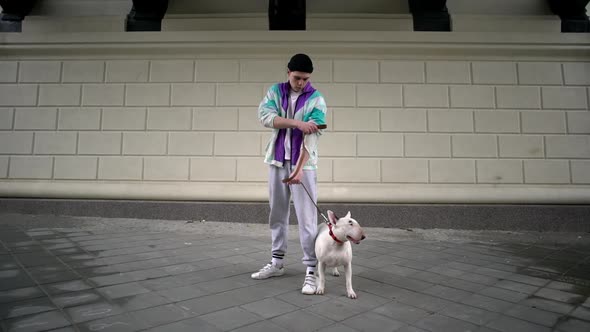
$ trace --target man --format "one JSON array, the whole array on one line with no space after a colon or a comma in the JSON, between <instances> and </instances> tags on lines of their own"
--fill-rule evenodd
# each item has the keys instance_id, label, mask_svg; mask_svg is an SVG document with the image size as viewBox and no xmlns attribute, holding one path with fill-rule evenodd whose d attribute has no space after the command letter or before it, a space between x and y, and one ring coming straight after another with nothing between
<instances>
[{"instance_id":1,"label":"man","mask_svg":"<svg viewBox=\"0 0 590 332\"><path fill-rule=\"evenodd\" d=\"M290 199L292 196L299 227L300 241L303 252L302 263L307 266L305 279L302 289L303 294L315 294L316 288L315 275L317 261L314 248L317 229L317 212L314 204L317 200L316 173L318 156L317 145L321 133L317 125L325 125L326 104L321 93L313 88L309 80L313 71L312 61L306 54L295 54L288 63L288 82L275 84L269 90L259 106L258 115L260 121L266 128L273 128L273 133L266 150L265 163L269 164L269 193L270 211L269 222L272 238L272 261L251 276L255 279L263 279L284 275L283 259L287 250L287 236L290 208ZM306 188L313 199L305 193ZM282 182L288 178L287 184Z\"/></svg>"}]
</instances>

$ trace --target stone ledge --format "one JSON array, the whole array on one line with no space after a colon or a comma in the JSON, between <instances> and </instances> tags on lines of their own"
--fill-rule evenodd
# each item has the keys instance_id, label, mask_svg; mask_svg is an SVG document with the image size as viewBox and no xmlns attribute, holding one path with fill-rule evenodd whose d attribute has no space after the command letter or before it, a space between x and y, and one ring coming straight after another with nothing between
<instances>
[{"instance_id":1,"label":"stone ledge","mask_svg":"<svg viewBox=\"0 0 590 332\"><path fill-rule=\"evenodd\" d=\"M283 55L298 51L310 52L317 55L328 54L342 54L348 56L360 55L367 56L386 56L405 57L418 55L425 58L478 58L495 59L499 58L512 59L541 59L550 58L587 60L590 49L590 36L586 34L478 32L418 32L396 31L165 31L158 32L17 33L8 33L0 34L0 48L3 58L16 58L58 56L62 57L99 56L159 56L192 57L209 54L238 56L253 55Z\"/></svg>"}]
</instances>

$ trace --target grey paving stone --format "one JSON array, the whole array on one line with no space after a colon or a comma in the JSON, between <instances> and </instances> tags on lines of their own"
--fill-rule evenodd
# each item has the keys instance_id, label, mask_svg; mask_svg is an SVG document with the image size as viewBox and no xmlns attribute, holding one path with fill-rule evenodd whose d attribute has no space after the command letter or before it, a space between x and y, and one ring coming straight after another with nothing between
<instances>
[{"instance_id":1,"label":"grey paving stone","mask_svg":"<svg viewBox=\"0 0 590 332\"><path fill-rule=\"evenodd\" d=\"M269 321L261 321L250 325L244 326L234 330L231 332L258 332L262 331L277 332L283 332L287 331L287 330Z\"/></svg>"},{"instance_id":2,"label":"grey paving stone","mask_svg":"<svg viewBox=\"0 0 590 332\"><path fill-rule=\"evenodd\" d=\"M233 307L231 308L212 313L200 316L201 319L218 328L224 331L228 331L247 325L257 322L263 319L262 317L252 313L244 309L237 307Z\"/></svg>"},{"instance_id":3,"label":"grey paving stone","mask_svg":"<svg viewBox=\"0 0 590 332\"><path fill-rule=\"evenodd\" d=\"M52 330L50 331L53 332L78 332L72 327L63 327L65 328L60 328Z\"/></svg>"},{"instance_id":4,"label":"grey paving stone","mask_svg":"<svg viewBox=\"0 0 590 332\"><path fill-rule=\"evenodd\" d=\"M556 290L547 288L543 288L536 292L534 295L538 297L545 298L551 300L568 303L572 304L576 304L583 303L587 296Z\"/></svg>"},{"instance_id":5,"label":"grey paving stone","mask_svg":"<svg viewBox=\"0 0 590 332\"><path fill-rule=\"evenodd\" d=\"M502 300L510 302L517 303L527 298L529 295L506 289L494 287L487 287L477 293L485 296Z\"/></svg>"},{"instance_id":6,"label":"grey paving stone","mask_svg":"<svg viewBox=\"0 0 590 332\"><path fill-rule=\"evenodd\" d=\"M100 266L102 267L98 267L83 269L76 269L76 272L85 277L85 278L89 278L107 276L111 275L115 273L119 273L120 271L110 266Z\"/></svg>"},{"instance_id":7,"label":"grey paving stone","mask_svg":"<svg viewBox=\"0 0 590 332\"><path fill-rule=\"evenodd\" d=\"M403 278L400 276L396 275L382 271L378 270L370 270L359 274L359 277L367 278L368 279L383 283L390 284L394 281Z\"/></svg>"},{"instance_id":8,"label":"grey paving stone","mask_svg":"<svg viewBox=\"0 0 590 332\"><path fill-rule=\"evenodd\" d=\"M406 259L401 258L393 258L388 255L379 255L369 259L355 260L354 263L355 266L361 266L373 269L377 269L389 266L400 262Z\"/></svg>"},{"instance_id":9,"label":"grey paving stone","mask_svg":"<svg viewBox=\"0 0 590 332\"><path fill-rule=\"evenodd\" d=\"M332 325L334 321L327 319L304 310L299 310L282 315L271 319L271 323L272 322L289 331L298 332L304 332L316 330Z\"/></svg>"},{"instance_id":10,"label":"grey paving stone","mask_svg":"<svg viewBox=\"0 0 590 332\"><path fill-rule=\"evenodd\" d=\"M433 286L433 283L428 282L410 278L398 278L400 279L395 279L391 280L387 283L397 287L410 290L419 292Z\"/></svg>"},{"instance_id":11,"label":"grey paving stone","mask_svg":"<svg viewBox=\"0 0 590 332\"><path fill-rule=\"evenodd\" d=\"M296 306L276 298L267 298L267 299L245 304L240 307L248 311L256 314L266 319L281 315L290 312L295 311L300 308Z\"/></svg>"},{"instance_id":12,"label":"grey paving stone","mask_svg":"<svg viewBox=\"0 0 590 332\"><path fill-rule=\"evenodd\" d=\"M510 290L529 295L534 293L539 290L539 287L509 280L500 280L499 282L494 285L494 287Z\"/></svg>"},{"instance_id":13,"label":"grey paving stone","mask_svg":"<svg viewBox=\"0 0 590 332\"><path fill-rule=\"evenodd\" d=\"M20 269L8 269L6 270L0 270L0 291L34 286L36 285L34 281L26 274L26 272Z\"/></svg>"},{"instance_id":14,"label":"grey paving stone","mask_svg":"<svg viewBox=\"0 0 590 332\"><path fill-rule=\"evenodd\" d=\"M86 252L80 253L67 255L63 255L59 256L60 260L65 262L72 266L83 266L81 267L90 266L95 266L106 265L109 263L91 254ZM87 263L82 265L76 265L76 262L81 262ZM89 264L93 262L95 264Z\"/></svg>"},{"instance_id":15,"label":"grey paving stone","mask_svg":"<svg viewBox=\"0 0 590 332\"><path fill-rule=\"evenodd\" d=\"M65 311L72 319L74 323L78 323L93 320L99 319L110 316L117 315L123 313L123 310L119 307L106 302L98 302L89 304L66 308Z\"/></svg>"},{"instance_id":16,"label":"grey paving stone","mask_svg":"<svg viewBox=\"0 0 590 332\"><path fill-rule=\"evenodd\" d=\"M157 294L150 292L151 293L146 293L120 298L113 300L113 304L114 303L119 306L126 311L134 311L148 308L162 305L171 303L172 301L161 296Z\"/></svg>"},{"instance_id":17,"label":"grey paving stone","mask_svg":"<svg viewBox=\"0 0 590 332\"><path fill-rule=\"evenodd\" d=\"M50 254L43 252L36 252L32 253L27 253L19 254L15 255L16 258L23 266L28 267L40 266L49 265L59 264L60 262L56 257Z\"/></svg>"},{"instance_id":18,"label":"grey paving stone","mask_svg":"<svg viewBox=\"0 0 590 332\"><path fill-rule=\"evenodd\" d=\"M178 275L193 272L198 270L196 267L190 264L179 264L175 265L171 265L162 267L163 270L170 275Z\"/></svg>"},{"instance_id":19,"label":"grey paving stone","mask_svg":"<svg viewBox=\"0 0 590 332\"><path fill-rule=\"evenodd\" d=\"M477 294L475 294L461 301L461 303L469 305L490 311L497 312L502 312L506 310L511 307L513 303Z\"/></svg>"},{"instance_id":20,"label":"grey paving stone","mask_svg":"<svg viewBox=\"0 0 590 332\"><path fill-rule=\"evenodd\" d=\"M549 283L551 281L550 280L543 278L539 278L531 276L519 274L511 274L513 275L506 276L504 279L522 283L534 286L539 286L537 287L543 286Z\"/></svg>"},{"instance_id":21,"label":"grey paving stone","mask_svg":"<svg viewBox=\"0 0 590 332\"><path fill-rule=\"evenodd\" d=\"M571 314L570 312L570 316L580 319L588 321L590 321L590 309L583 307L577 307Z\"/></svg>"},{"instance_id":22,"label":"grey paving stone","mask_svg":"<svg viewBox=\"0 0 590 332\"><path fill-rule=\"evenodd\" d=\"M192 332L196 331L203 332L217 332L222 331L216 327L211 325L198 317L195 317L171 323L162 325L146 330L152 332ZM265 331L263 330L257 330L260 331Z\"/></svg>"},{"instance_id":23,"label":"grey paving stone","mask_svg":"<svg viewBox=\"0 0 590 332\"><path fill-rule=\"evenodd\" d=\"M427 332L427 331L414 326L405 326L395 332Z\"/></svg>"},{"instance_id":24,"label":"grey paving stone","mask_svg":"<svg viewBox=\"0 0 590 332\"><path fill-rule=\"evenodd\" d=\"M163 270L159 268L154 268L150 269L126 272L128 275L137 280L141 281L149 279L153 279L168 276L168 274Z\"/></svg>"},{"instance_id":25,"label":"grey paving stone","mask_svg":"<svg viewBox=\"0 0 590 332\"><path fill-rule=\"evenodd\" d=\"M354 329L360 331L371 332L375 332L396 331L405 326L406 324L402 322L394 320L388 317L372 312L366 312L347 319L340 323Z\"/></svg>"},{"instance_id":26,"label":"grey paving stone","mask_svg":"<svg viewBox=\"0 0 590 332\"><path fill-rule=\"evenodd\" d=\"M420 308L433 312L436 312L449 305L454 302L449 301L433 296L425 294L417 293L412 297L398 300L401 302Z\"/></svg>"},{"instance_id":27,"label":"grey paving stone","mask_svg":"<svg viewBox=\"0 0 590 332\"><path fill-rule=\"evenodd\" d=\"M357 330L353 329L350 327L343 325L339 323L337 323L329 326L318 329L317 332L357 332Z\"/></svg>"},{"instance_id":28,"label":"grey paving stone","mask_svg":"<svg viewBox=\"0 0 590 332\"><path fill-rule=\"evenodd\" d=\"M451 317L472 323L478 325L483 325L498 316L498 313L493 312L471 306L463 304L457 303L453 303L441 310L439 313L445 316Z\"/></svg>"},{"instance_id":29,"label":"grey paving stone","mask_svg":"<svg viewBox=\"0 0 590 332\"><path fill-rule=\"evenodd\" d=\"M547 269L545 270L541 270L533 268L528 268L524 269L520 269L518 273L520 274L543 279L549 279L551 280L559 278L562 274L558 271L560 270L554 270L550 271Z\"/></svg>"},{"instance_id":30,"label":"grey paving stone","mask_svg":"<svg viewBox=\"0 0 590 332\"><path fill-rule=\"evenodd\" d=\"M459 279L476 283L486 285L492 285L498 282L500 280L497 278L483 275L475 273L467 272L465 273L460 275L455 278Z\"/></svg>"},{"instance_id":31,"label":"grey paving stone","mask_svg":"<svg viewBox=\"0 0 590 332\"><path fill-rule=\"evenodd\" d=\"M255 259L248 257L244 255L238 255L234 256L231 256L223 258L221 260L228 263L233 264L248 263L252 263L256 261Z\"/></svg>"},{"instance_id":32,"label":"grey paving stone","mask_svg":"<svg viewBox=\"0 0 590 332\"><path fill-rule=\"evenodd\" d=\"M536 324L517 319L512 317L506 316L500 316L499 318L495 319L487 324L486 326L502 332L522 331L523 332L550 332L551 328Z\"/></svg>"},{"instance_id":33,"label":"grey paving stone","mask_svg":"<svg viewBox=\"0 0 590 332\"><path fill-rule=\"evenodd\" d=\"M501 279L506 277L509 275L513 274L512 272L508 272L500 270L490 268L486 267L480 267L472 271L474 273L495 277Z\"/></svg>"},{"instance_id":34,"label":"grey paving stone","mask_svg":"<svg viewBox=\"0 0 590 332\"><path fill-rule=\"evenodd\" d=\"M480 284L463 280L454 278L450 278L452 279L444 280L438 283L441 285L446 286L453 288L459 289L470 292L477 292L489 286L481 284Z\"/></svg>"},{"instance_id":35,"label":"grey paving stone","mask_svg":"<svg viewBox=\"0 0 590 332\"><path fill-rule=\"evenodd\" d=\"M457 302L472 295L473 293L453 288L440 285L436 285L431 287L424 290L423 293L452 301Z\"/></svg>"},{"instance_id":36,"label":"grey paving stone","mask_svg":"<svg viewBox=\"0 0 590 332\"><path fill-rule=\"evenodd\" d=\"M430 269L433 265L443 264L444 262L421 261L410 260L402 260L398 262L395 262L394 264L423 271Z\"/></svg>"},{"instance_id":37,"label":"grey paving stone","mask_svg":"<svg viewBox=\"0 0 590 332\"><path fill-rule=\"evenodd\" d=\"M260 299L279 295L288 293L296 290L300 291L301 289L302 278L299 275L295 277L284 277L267 280L267 281L250 286L241 288L242 289L231 290L243 296L249 296L247 294L259 292L254 297L261 297Z\"/></svg>"},{"instance_id":38,"label":"grey paving stone","mask_svg":"<svg viewBox=\"0 0 590 332\"><path fill-rule=\"evenodd\" d=\"M520 265L515 265L500 263L495 263L488 266L489 268L501 271L516 273L520 268Z\"/></svg>"},{"instance_id":39,"label":"grey paving stone","mask_svg":"<svg viewBox=\"0 0 590 332\"><path fill-rule=\"evenodd\" d=\"M425 310L412 306L397 302L391 302L384 305L374 309L371 312L379 314L384 315L394 320L411 324L417 321L422 318L426 317L432 314L432 312Z\"/></svg>"},{"instance_id":40,"label":"grey paving stone","mask_svg":"<svg viewBox=\"0 0 590 332\"><path fill-rule=\"evenodd\" d=\"M412 324L420 328L431 331L440 331L442 332L447 331L451 332L452 331L457 332L462 331L467 332L474 331L477 327L477 325L457 319L437 314L434 314L427 317L423 318Z\"/></svg>"},{"instance_id":41,"label":"grey paving stone","mask_svg":"<svg viewBox=\"0 0 590 332\"><path fill-rule=\"evenodd\" d=\"M247 275L240 275L227 278L223 278L216 280L202 282L197 285L202 288L207 290L210 292L220 292L243 287L258 284L260 281L250 278L250 274Z\"/></svg>"},{"instance_id":42,"label":"grey paving stone","mask_svg":"<svg viewBox=\"0 0 590 332\"><path fill-rule=\"evenodd\" d=\"M533 308L537 308L552 312L563 314L566 314L570 312L574 309L573 305L541 298L537 297L533 297L525 299L518 304L523 305Z\"/></svg>"},{"instance_id":43,"label":"grey paving stone","mask_svg":"<svg viewBox=\"0 0 590 332\"><path fill-rule=\"evenodd\" d=\"M156 291L186 286L190 284L190 282L178 276L168 276L164 277L156 278L152 279L144 280L138 282L141 286L151 290Z\"/></svg>"},{"instance_id":44,"label":"grey paving stone","mask_svg":"<svg viewBox=\"0 0 590 332\"><path fill-rule=\"evenodd\" d=\"M26 287L24 288L12 289L0 291L0 303L7 303L40 297L45 296L45 295L41 289L37 287Z\"/></svg>"},{"instance_id":45,"label":"grey paving stone","mask_svg":"<svg viewBox=\"0 0 590 332\"><path fill-rule=\"evenodd\" d=\"M210 294L210 292L204 290L200 287L196 285L188 285L190 286L185 286L156 291L156 293L160 295L173 302L177 302L195 298Z\"/></svg>"},{"instance_id":46,"label":"grey paving stone","mask_svg":"<svg viewBox=\"0 0 590 332\"><path fill-rule=\"evenodd\" d=\"M402 266L395 265L391 265L381 268L380 270L384 272L390 273L395 275L405 277L410 276L418 272L420 272L420 270L415 269Z\"/></svg>"},{"instance_id":47,"label":"grey paving stone","mask_svg":"<svg viewBox=\"0 0 590 332\"><path fill-rule=\"evenodd\" d=\"M90 282L97 287L108 286L112 285L121 284L137 281L135 277L124 273L113 274L104 276L89 278Z\"/></svg>"},{"instance_id":48,"label":"grey paving stone","mask_svg":"<svg viewBox=\"0 0 590 332\"><path fill-rule=\"evenodd\" d=\"M72 280L70 281L62 282L50 284L46 284L41 286L48 294L52 295L85 290L92 288L90 285L83 280Z\"/></svg>"},{"instance_id":49,"label":"grey paving stone","mask_svg":"<svg viewBox=\"0 0 590 332\"><path fill-rule=\"evenodd\" d=\"M11 256L7 255L0 255L0 269L2 270L11 269L15 269L20 267L15 263L17 262L13 260Z\"/></svg>"},{"instance_id":50,"label":"grey paving stone","mask_svg":"<svg viewBox=\"0 0 590 332\"><path fill-rule=\"evenodd\" d=\"M47 298L37 298L39 299L27 300L20 302L15 302L3 304L0 304L0 320L33 314L49 311L55 310L56 308L54 304Z\"/></svg>"},{"instance_id":51,"label":"grey paving stone","mask_svg":"<svg viewBox=\"0 0 590 332\"><path fill-rule=\"evenodd\" d=\"M135 331L144 330L149 327L143 322L135 319L127 314L121 314L87 322L77 324L78 329L82 332L107 331L112 332L120 332Z\"/></svg>"},{"instance_id":52,"label":"grey paving stone","mask_svg":"<svg viewBox=\"0 0 590 332\"><path fill-rule=\"evenodd\" d=\"M180 307L193 313L198 316L209 313L229 308L234 306L238 306L249 302L251 301L238 301L233 294L227 292L218 294L201 297L189 300L175 303ZM253 302L257 300L252 300Z\"/></svg>"},{"instance_id":53,"label":"grey paving stone","mask_svg":"<svg viewBox=\"0 0 590 332\"><path fill-rule=\"evenodd\" d=\"M158 306L129 313L134 319L138 320L151 327L153 327L189 318L196 316L188 310L179 305L167 304L168 305Z\"/></svg>"},{"instance_id":54,"label":"grey paving stone","mask_svg":"<svg viewBox=\"0 0 590 332\"><path fill-rule=\"evenodd\" d=\"M383 297L357 290L355 290L358 296L356 299L352 299L345 297L338 297L333 300L335 303L339 302L343 302L368 311L378 307L386 303L392 302L391 300Z\"/></svg>"},{"instance_id":55,"label":"grey paving stone","mask_svg":"<svg viewBox=\"0 0 590 332\"><path fill-rule=\"evenodd\" d=\"M16 332L33 331L39 331L50 330L58 328L70 326L71 324L60 311L50 311L46 312L7 320L3 322L6 331Z\"/></svg>"},{"instance_id":56,"label":"grey paving stone","mask_svg":"<svg viewBox=\"0 0 590 332\"><path fill-rule=\"evenodd\" d=\"M572 293L576 293L577 289L579 288L577 285L570 283L558 281L551 281L544 287L548 288L563 291Z\"/></svg>"},{"instance_id":57,"label":"grey paving stone","mask_svg":"<svg viewBox=\"0 0 590 332\"><path fill-rule=\"evenodd\" d=\"M136 282L129 283L115 285L98 288L95 290L105 297L109 299L113 299L135 295L150 292L150 290L141 286Z\"/></svg>"},{"instance_id":58,"label":"grey paving stone","mask_svg":"<svg viewBox=\"0 0 590 332\"><path fill-rule=\"evenodd\" d=\"M288 292L290 288L286 288L277 286L272 286L272 284L259 284L255 285L232 290L223 293L228 293L233 294L236 299L243 303L247 303L260 300L265 298L279 295Z\"/></svg>"},{"instance_id":59,"label":"grey paving stone","mask_svg":"<svg viewBox=\"0 0 590 332\"><path fill-rule=\"evenodd\" d=\"M427 271L420 271L420 272L413 274L411 277L415 279L427 282L434 284L438 284L446 281L450 279L451 279L451 277Z\"/></svg>"},{"instance_id":60,"label":"grey paving stone","mask_svg":"<svg viewBox=\"0 0 590 332\"><path fill-rule=\"evenodd\" d=\"M52 301L61 308L71 307L80 305L85 304L89 304L104 301L104 298L93 289L83 291L75 292L71 292L59 294L52 297Z\"/></svg>"},{"instance_id":61,"label":"grey paving stone","mask_svg":"<svg viewBox=\"0 0 590 332\"><path fill-rule=\"evenodd\" d=\"M304 308L330 300L333 298L328 294L323 295L319 296L311 295L302 296L300 289L296 291L292 291L284 294L279 298L288 303L292 304L301 308Z\"/></svg>"},{"instance_id":62,"label":"grey paving stone","mask_svg":"<svg viewBox=\"0 0 590 332\"><path fill-rule=\"evenodd\" d=\"M31 274L33 278L37 283L42 284L62 282L80 279L82 277L75 272L70 270L66 270L62 271L59 271L47 273L47 272L43 273L39 272L32 272Z\"/></svg>"},{"instance_id":63,"label":"grey paving stone","mask_svg":"<svg viewBox=\"0 0 590 332\"><path fill-rule=\"evenodd\" d=\"M368 310L366 308L360 307L354 304L354 301L350 301L346 302L342 301L327 301L311 306L304 310L317 314L334 321L341 321L364 312Z\"/></svg>"},{"instance_id":64,"label":"grey paving stone","mask_svg":"<svg viewBox=\"0 0 590 332\"><path fill-rule=\"evenodd\" d=\"M562 315L556 313L535 308L529 306L517 305L504 312L504 314L510 316L534 323L549 327L555 326L554 325Z\"/></svg>"},{"instance_id":65,"label":"grey paving stone","mask_svg":"<svg viewBox=\"0 0 590 332\"><path fill-rule=\"evenodd\" d=\"M464 271L465 272L469 272L474 270L479 267L476 265L470 264L463 262L454 261L441 265L441 267L447 267L456 270Z\"/></svg>"},{"instance_id":66,"label":"grey paving stone","mask_svg":"<svg viewBox=\"0 0 590 332\"><path fill-rule=\"evenodd\" d=\"M570 318L563 321L561 321L556 325L556 329L559 331L566 332L579 332L588 331L590 328L590 322L577 319Z\"/></svg>"}]
</instances>

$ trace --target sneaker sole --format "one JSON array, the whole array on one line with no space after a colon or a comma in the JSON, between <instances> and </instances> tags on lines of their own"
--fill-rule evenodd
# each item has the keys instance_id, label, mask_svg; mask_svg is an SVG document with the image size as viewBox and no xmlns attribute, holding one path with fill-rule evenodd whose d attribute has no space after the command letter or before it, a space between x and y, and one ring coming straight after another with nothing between
<instances>
[{"instance_id":1,"label":"sneaker sole","mask_svg":"<svg viewBox=\"0 0 590 332\"><path fill-rule=\"evenodd\" d=\"M265 277L263 277L251 275L251 278L257 280L262 280L274 277L278 277L284 275L284 271L277 274L275 274Z\"/></svg>"}]
</instances>

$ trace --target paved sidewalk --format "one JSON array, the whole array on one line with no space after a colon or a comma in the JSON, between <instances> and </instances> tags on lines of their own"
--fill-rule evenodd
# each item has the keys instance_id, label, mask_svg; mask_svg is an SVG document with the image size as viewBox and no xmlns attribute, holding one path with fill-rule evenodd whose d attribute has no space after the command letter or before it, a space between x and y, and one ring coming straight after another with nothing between
<instances>
[{"instance_id":1,"label":"paved sidewalk","mask_svg":"<svg viewBox=\"0 0 590 332\"><path fill-rule=\"evenodd\" d=\"M220 223L204 221L173 221L85 218L0 214L0 318L3 331L272 331L398 331L402 332L513 331L590 331L590 234L554 234L499 232L466 232L442 230L408 230L365 228L367 239L354 248L353 285L359 298L354 301L345 297L344 277L328 277L325 296L307 296L300 294L304 274L296 228L291 228L285 277L253 281L249 275L269 261L270 234L265 225Z\"/></svg>"}]
</instances>

